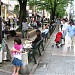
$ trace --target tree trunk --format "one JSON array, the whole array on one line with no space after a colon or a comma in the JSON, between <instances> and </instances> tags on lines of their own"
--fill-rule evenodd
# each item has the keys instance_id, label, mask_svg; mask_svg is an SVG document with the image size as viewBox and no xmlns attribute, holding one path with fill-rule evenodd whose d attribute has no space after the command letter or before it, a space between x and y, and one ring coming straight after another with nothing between
<instances>
[{"instance_id":1,"label":"tree trunk","mask_svg":"<svg viewBox=\"0 0 75 75\"><path fill-rule=\"evenodd\" d=\"M51 17L50 17L52 21L54 21L55 13L54 9L51 9L52 15L51 13Z\"/></svg>"},{"instance_id":2,"label":"tree trunk","mask_svg":"<svg viewBox=\"0 0 75 75\"><path fill-rule=\"evenodd\" d=\"M26 11L27 0L23 0L23 2L19 0L18 0L20 5L20 9L19 18L19 22L20 26L19 29L21 32L22 28L22 24L23 18L26 22L26 14L27 16Z\"/></svg>"},{"instance_id":3,"label":"tree trunk","mask_svg":"<svg viewBox=\"0 0 75 75\"><path fill-rule=\"evenodd\" d=\"M19 19L19 23L20 25L19 30L23 29L22 28L22 12L23 14L22 7L22 3L20 4L20 8Z\"/></svg>"},{"instance_id":4,"label":"tree trunk","mask_svg":"<svg viewBox=\"0 0 75 75\"><path fill-rule=\"evenodd\" d=\"M56 13L57 4L56 0L54 0L54 8L51 9L52 13L52 18L50 19L54 21Z\"/></svg>"},{"instance_id":5,"label":"tree trunk","mask_svg":"<svg viewBox=\"0 0 75 75\"><path fill-rule=\"evenodd\" d=\"M26 16L27 18L26 14L27 15L26 9L27 1L26 3L27 0L23 2L23 5L22 10L23 8L22 20L24 19L26 22Z\"/></svg>"}]
</instances>

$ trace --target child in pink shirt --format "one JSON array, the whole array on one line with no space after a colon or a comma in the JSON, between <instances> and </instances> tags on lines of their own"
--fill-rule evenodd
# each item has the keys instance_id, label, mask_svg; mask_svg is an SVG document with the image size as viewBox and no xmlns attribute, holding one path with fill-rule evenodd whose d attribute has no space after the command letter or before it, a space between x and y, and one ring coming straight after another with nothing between
<instances>
[{"instance_id":1,"label":"child in pink shirt","mask_svg":"<svg viewBox=\"0 0 75 75\"><path fill-rule=\"evenodd\" d=\"M14 59L13 59L12 63L14 66L14 71L12 75L19 75L19 71L21 66L24 64L22 64L22 60L21 56L22 58L21 54L22 50L22 46L21 39L18 37L17 36L14 40L14 45L12 50L11 48L11 51L13 55Z\"/></svg>"}]
</instances>

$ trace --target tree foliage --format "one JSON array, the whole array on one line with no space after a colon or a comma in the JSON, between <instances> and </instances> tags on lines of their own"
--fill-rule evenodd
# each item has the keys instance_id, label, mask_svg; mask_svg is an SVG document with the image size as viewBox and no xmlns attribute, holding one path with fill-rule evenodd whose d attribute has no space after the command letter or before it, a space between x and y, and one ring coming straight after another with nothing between
<instances>
[{"instance_id":1,"label":"tree foliage","mask_svg":"<svg viewBox=\"0 0 75 75\"><path fill-rule=\"evenodd\" d=\"M64 6L65 8L68 4L69 3L70 3L74 0L41 0L39 1L35 0L17 0L19 3L20 7L20 11L19 16L20 24L21 24L23 19L25 19L26 22L26 17L27 13L26 15L26 9L27 1L28 1L29 5L31 6L35 6L40 9L45 9L50 12L50 13L52 17L51 19L52 19L53 21L55 16L59 16L62 17L65 13L64 14L65 11Z\"/></svg>"},{"instance_id":2,"label":"tree foliage","mask_svg":"<svg viewBox=\"0 0 75 75\"><path fill-rule=\"evenodd\" d=\"M74 0L43 0L47 2L50 8L47 8L48 11L50 11L50 12L52 16L52 18L50 19L54 20L54 17L57 16L62 17L65 13L65 7L67 7L69 2L70 3ZM50 9L51 10L49 10L49 9Z\"/></svg>"},{"instance_id":3,"label":"tree foliage","mask_svg":"<svg viewBox=\"0 0 75 75\"><path fill-rule=\"evenodd\" d=\"M19 13L19 5L17 5L19 4L15 5L14 10L14 12L18 17Z\"/></svg>"},{"instance_id":4,"label":"tree foliage","mask_svg":"<svg viewBox=\"0 0 75 75\"><path fill-rule=\"evenodd\" d=\"M33 0L29 0L29 4L32 6L37 5L37 8L40 9L45 9L50 12L50 13L52 17L51 19L54 20L54 17L57 16L62 17L65 13L65 7L67 7L69 2L70 3L74 0L40 0L40 2L36 0L32 1ZM39 3L38 4L38 2L39 2ZM43 2L44 2L44 3L43 4Z\"/></svg>"}]
</instances>

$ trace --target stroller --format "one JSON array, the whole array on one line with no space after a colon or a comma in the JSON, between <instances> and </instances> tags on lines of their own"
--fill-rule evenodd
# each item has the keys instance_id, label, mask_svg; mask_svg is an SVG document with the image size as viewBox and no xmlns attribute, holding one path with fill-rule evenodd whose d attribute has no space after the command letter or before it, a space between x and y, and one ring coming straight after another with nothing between
<instances>
[{"instance_id":1,"label":"stroller","mask_svg":"<svg viewBox=\"0 0 75 75\"><path fill-rule=\"evenodd\" d=\"M58 32L56 35L56 37L54 41L55 41L55 45L57 46L58 49L61 45L62 47L62 32ZM51 46L54 47L54 44Z\"/></svg>"}]
</instances>

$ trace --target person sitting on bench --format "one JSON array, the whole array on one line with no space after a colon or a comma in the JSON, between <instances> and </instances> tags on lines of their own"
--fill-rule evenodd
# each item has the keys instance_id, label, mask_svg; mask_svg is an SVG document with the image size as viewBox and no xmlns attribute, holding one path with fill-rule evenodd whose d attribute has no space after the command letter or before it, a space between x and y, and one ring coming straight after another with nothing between
<instances>
[{"instance_id":1,"label":"person sitting on bench","mask_svg":"<svg viewBox=\"0 0 75 75\"><path fill-rule=\"evenodd\" d=\"M42 38L43 36L44 38L49 31L48 24L45 24L45 28L43 32L42 33Z\"/></svg>"},{"instance_id":2,"label":"person sitting on bench","mask_svg":"<svg viewBox=\"0 0 75 75\"><path fill-rule=\"evenodd\" d=\"M36 35L37 35L34 41L32 41L32 44L39 42L41 39L41 31L40 30L36 30Z\"/></svg>"}]
</instances>

